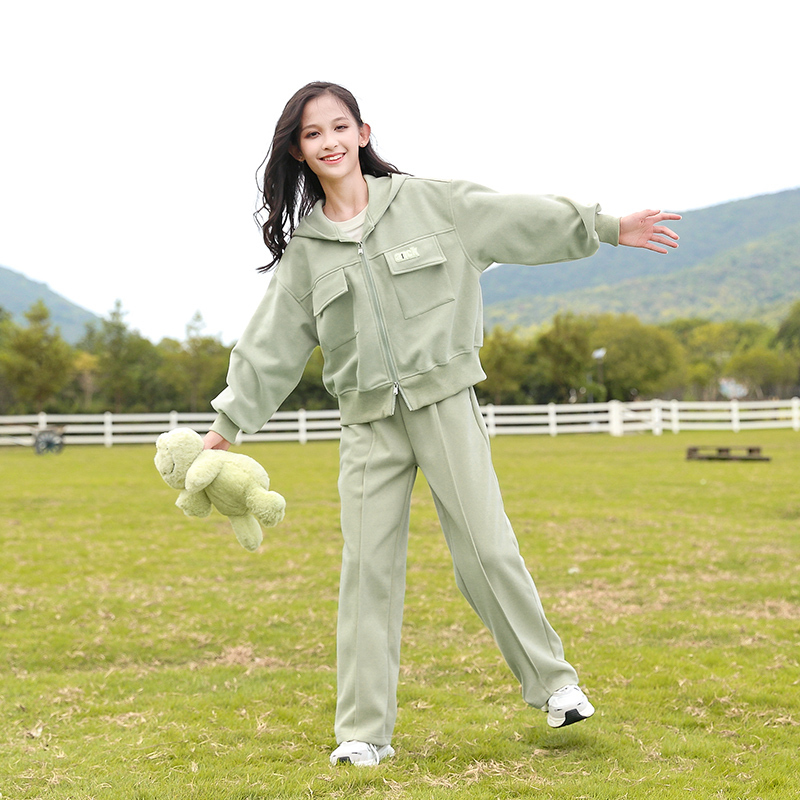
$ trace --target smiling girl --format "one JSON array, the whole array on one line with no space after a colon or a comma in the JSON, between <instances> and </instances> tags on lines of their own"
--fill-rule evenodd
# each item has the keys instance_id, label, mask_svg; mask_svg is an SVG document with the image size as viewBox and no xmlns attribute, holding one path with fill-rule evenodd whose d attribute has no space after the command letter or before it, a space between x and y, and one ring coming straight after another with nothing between
<instances>
[{"instance_id":1,"label":"smiling girl","mask_svg":"<svg viewBox=\"0 0 800 800\"><path fill-rule=\"evenodd\" d=\"M564 198L499 194L469 182L428 180L407 176L377 156L353 94L338 85L318 82L305 86L290 99L276 127L263 181L264 240L276 269L260 307L232 352L227 387L211 404L219 414L204 442L207 448L227 448L240 431L258 432L298 383L312 351L319 344L324 357L323 382L341 408L340 487L343 545L337 642L338 695L332 763L377 764L390 754L395 720L411 492L418 469L426 476L453 561L457 586L491 632L530 705L546 711L549 726L560 727L584 720L595 712L545 615L505 511L491 459L489 439L472 386L486 377L478 359L483 336L480 274L493 263L544 264L591 256L603 241L666 253L679 237L660 223L680 216L647 210L618 219Z\"/></svg>"}]
</instances>

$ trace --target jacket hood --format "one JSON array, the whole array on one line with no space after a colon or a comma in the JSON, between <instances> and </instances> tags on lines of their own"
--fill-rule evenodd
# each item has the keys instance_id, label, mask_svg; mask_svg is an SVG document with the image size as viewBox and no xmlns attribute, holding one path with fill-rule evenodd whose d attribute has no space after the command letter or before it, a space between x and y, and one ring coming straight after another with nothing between
<instances>
[{"instance_id":1,"label":"jacket hood","mask_svg":"<svg viewBox=\"0 0 800 800\"><path fill-rule=\"evenodd\" d=\"M364 232L365 237L375 227L395 197L408 176L404 174L394 174L384 177L364 176L368 187L369 197ZM311 212L301 221L292 237L300 237L333 240L339 240L339 234L335 224L325 216L322 209L324 201L320 200L315 205Z\"/></svg>"}]
</instances>

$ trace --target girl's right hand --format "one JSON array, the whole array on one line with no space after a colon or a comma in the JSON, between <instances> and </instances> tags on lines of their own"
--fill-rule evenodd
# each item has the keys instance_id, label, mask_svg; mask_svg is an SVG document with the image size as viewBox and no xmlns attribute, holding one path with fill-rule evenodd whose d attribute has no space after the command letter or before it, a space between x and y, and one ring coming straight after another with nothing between
<instances>
[{"instance_id":1,"label":"girl's right hand","mask_svg":"<svg viewBox=\"0 0 800 800\"><path fill-rule=\"evenodd\" d=\"M230 448L231 444L219 434L214 431L209 431L204 438L203 442L204 450L210 449L223 450L227 450Z\"/></svg>"}]
</instances>

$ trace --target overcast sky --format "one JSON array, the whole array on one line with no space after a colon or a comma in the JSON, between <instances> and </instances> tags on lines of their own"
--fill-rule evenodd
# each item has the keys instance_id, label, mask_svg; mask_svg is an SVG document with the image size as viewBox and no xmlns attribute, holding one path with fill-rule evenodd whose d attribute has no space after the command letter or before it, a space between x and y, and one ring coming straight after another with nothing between
<instances>
[{"instance_id":1,"label":"overcast sky","mask_svg":"<svg viewBox=\"0 0 800 800\"><path fill-rule=\"evenodd\" d=\"M646 207L685 210L800 186L797 32L800 25L798 0L655 2L496 0L489 2L302 2L169 0L118 2L0 0L0 263L48 286L76 303L103 316L121 299L130 326L154 341L166 336L182 338L193 314L200 310L208 332L235 341L264 291L266 279L254 272L267 256L252 216L256 200L255 172L267 150L277 118L292 92L310 80L330 80L344 84L356 94L381 154L403 170L420 176L467 178L503 191L565 194L620 215Z\"/></svg>"}]
</instances>

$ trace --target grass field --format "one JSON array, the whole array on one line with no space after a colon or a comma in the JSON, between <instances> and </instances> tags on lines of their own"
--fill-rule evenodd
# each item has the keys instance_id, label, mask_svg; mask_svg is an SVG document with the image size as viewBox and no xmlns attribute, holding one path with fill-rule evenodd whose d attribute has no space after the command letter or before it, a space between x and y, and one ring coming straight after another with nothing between
<instances>
[{"instance_id":1,"label":"grass field","mask_svg":"<svg viewBox=\"0 0 800 800\"><path fill-rule=\"evenodd\" d=\"M335 699L334 640L339 553L336 443L253 445L240 449L263 463L289 504L285 522L268 532L257 555L239 548L225 518L188 519L173 506L177 494L162 482L152 463L154 447L67 447L61 455L36 457L29 449L0 448L0 546L0 795L4 800L340 798L778 798L798 797L800 593L800 435L785 430L760 433L496 438L493 447L508 510L546 609L598 710L591 720L559 731L547 728L543 714L527 707L494 645L454 586L450 562L423 478L414 493L396 757L375 768L333 768L329 764ZM761 444L771 463L686 462L688 444Z\"/></svg>"}]
</instances>

